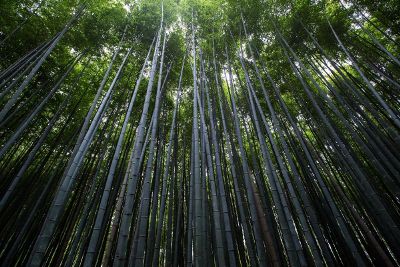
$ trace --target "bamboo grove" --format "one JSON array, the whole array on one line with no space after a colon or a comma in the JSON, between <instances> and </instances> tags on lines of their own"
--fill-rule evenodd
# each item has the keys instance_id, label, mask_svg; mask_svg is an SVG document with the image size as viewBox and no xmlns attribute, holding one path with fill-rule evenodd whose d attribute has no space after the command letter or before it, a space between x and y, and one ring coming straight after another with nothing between
<instances>
[{"instance_id":1,"label":"bamboo grove","mask_svg":"<svg viewBox=\"0 0 400 267\"><path fill-rule=\"evenodd\" d=\"M248 1L230 0L208 1L61 1L5 1L1 4L0 35L0 266L359 266L398 266L400 261L400 4L396 1Z\"/></svg>"}]
</instances>

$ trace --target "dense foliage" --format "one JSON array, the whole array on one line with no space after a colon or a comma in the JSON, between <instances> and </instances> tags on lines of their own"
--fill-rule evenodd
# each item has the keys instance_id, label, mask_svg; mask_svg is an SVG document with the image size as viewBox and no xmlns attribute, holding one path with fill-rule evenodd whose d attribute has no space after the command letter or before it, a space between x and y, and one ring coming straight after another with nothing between
<instances>
[{"instance_id":1,"label":"dense foliage","mask_svg":"<svg viewBox=\"0 0 400 267\"><path fill-rule=\"evenodd\" d=\"M244 0L69 0L0 1L0 262L2 266L145 266L350 266L398 266L400 258L400 1L337 0L300 1Z\"/></svg>"}]
</instances>

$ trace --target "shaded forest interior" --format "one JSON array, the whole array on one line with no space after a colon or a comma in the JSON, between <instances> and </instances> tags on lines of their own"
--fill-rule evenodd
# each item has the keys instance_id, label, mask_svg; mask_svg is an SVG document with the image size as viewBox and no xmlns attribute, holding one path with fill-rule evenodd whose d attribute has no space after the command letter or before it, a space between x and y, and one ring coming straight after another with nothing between
<instances>
[{"instance_id":1,"label":"shaded forest interior","mask_svg":"<svg viewBox=\"0 0 400 267\"><path fill-rule=\"evenodd\" d=\"M29 0L0 1L0 266L372 266L400 266L400 1L336 0L310 1L234 0Z\"/></svg>"}]
</instances>

